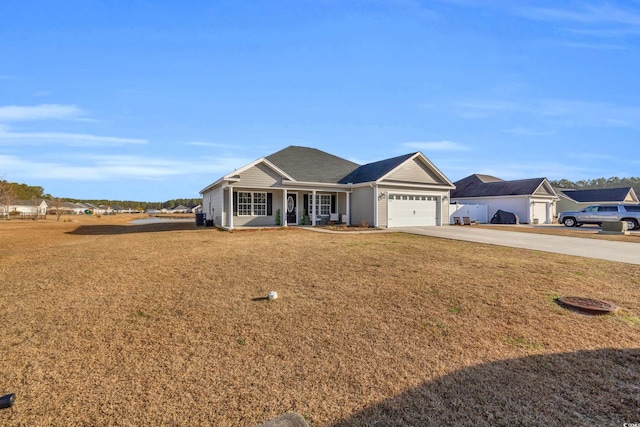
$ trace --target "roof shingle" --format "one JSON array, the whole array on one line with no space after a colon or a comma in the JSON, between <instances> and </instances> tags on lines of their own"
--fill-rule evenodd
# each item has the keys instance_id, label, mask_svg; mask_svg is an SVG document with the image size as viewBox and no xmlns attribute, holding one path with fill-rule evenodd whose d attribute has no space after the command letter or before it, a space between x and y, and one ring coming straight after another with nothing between
<instances>
[{"instance_id":1,"label":"roof shingle","mask_svg":"<svg viewBox=\"0 0 640 427\"><path fill-rule=\"evenodd\" d=\"M546 178L536 178L507 181L491 176L475 174L455 182L456 189L452 190L451 197L454 198L477 197L501 196L524 195L533 194Z\"/></svg>"},{"instance_id":2,"label":"roof shingle","mask_svg":"<svg viewBox=\"0 0 640 427\"><path fill-rule=\"evenodd\" d=\"M298 181L309 182L314 182L337 183L344 177L360 166L359 165L344 159L316 149L297 146L290 146L266 157L267 160Z\"/></svg>"},{"instance_id":3,"label":"roof shingle","mask_svg":"<svg viewBox=\"0 0 640 427\"><path fill-rule=\"evenodd\" d=\"M412 153L400 156L375 162L360 166L349 174L340 180L339 183L344 184L353 184L376 181L410 158L417 153Z\"/></svg>"},{"instance_id":4,"label":"roof shingle","mask_svg":"<svg viewBox=\"0 0 640 427\"><path fill-rule=\"evenodd\" d=\"M624 202L626 198L629 194L632 188L630 187L623 187L621 188L591 189L582 190L574 189L556 189L556 191L561 192L568 197L579 203L618 202Z\"/></svg>"}]
</instances>

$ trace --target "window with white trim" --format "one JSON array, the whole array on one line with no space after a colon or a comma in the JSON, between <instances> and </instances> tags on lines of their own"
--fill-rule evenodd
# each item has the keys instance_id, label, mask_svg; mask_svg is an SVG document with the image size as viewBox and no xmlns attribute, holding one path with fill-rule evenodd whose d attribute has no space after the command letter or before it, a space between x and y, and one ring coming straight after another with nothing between
<instances>
[{"instance_id":1,"label":"window with white trim","mask_svg":"<svg viewBox=\"0 0 640 427\"><path fill-rule=\"evenodd\" d=\"M267 216L267 193L257 192L253 194L253 216Z\"/></svg>"},{"instance_id":2,"label":"window with white trim","mask_svg":"<svg viewBox=\"0 0 640 427\"><path fill-rule=\"evenodd\" d=\"M326 216L330 215L331 211L331 195L323 194L316 194L316 213L322 216ZM309 201L308 212L312 212L312 202L313 198L309 196Z\"/></svg>"},{"instance_id":3,"label":"window with white trim","mask_svg":"<svg viewBox=\"0 0 640 427\"><path fill-rule=\"evenodd\" d=\"M237 192L237 212L238 216L267 216L267 192Z\"/></svg>"},{"instance_id":4,"label":"window with white trim","mask_svg":"<svg viewBox=\"0 0 640 427\"><path fill-rule=\"evenodd\" d=\"M237 212L239 216L250 216L252 211L252 193L248 192L238 192Z\"/></svg>"}]
</instances>

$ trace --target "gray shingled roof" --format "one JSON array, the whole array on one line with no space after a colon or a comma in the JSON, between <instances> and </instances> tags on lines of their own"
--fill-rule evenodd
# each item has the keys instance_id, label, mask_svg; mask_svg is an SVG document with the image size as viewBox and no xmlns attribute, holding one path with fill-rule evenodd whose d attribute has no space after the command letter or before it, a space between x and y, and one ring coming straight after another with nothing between
<instances>
[{"instance_id":1,"label":"gray shingled roof","mask_svg":"<svg viewBox=\"0 0 640 427\"><path fill-rule=\"evenodd\" d=\"M523 195L529 195L535 192L546 178L537 178L507 181L501 180L498 178L487 175L481 175L475 174L455 182L456 189L452 191L451 198L481 197L498 196Z\"/></svg>"},{"instance_id":2,"label":"gray shingled roof","mask_svg":"<svg viewBox=\"0 0 640 427\"><path fill-rule=\"evenodd\" d=\"M411 153L404 155L371 163L359 167L348 175L341 179L338 183L345 184L353 183L354 184L366 182L372 182L377 180L382 177L417 153Z\"/></svg>"},{"instance_id":3,"label":"gray shingled roof","mask_svg":"<svg viewBox=\"0 0 640 427\"><path fill-rule=\"evenodd\" d=\"M577 202L584 203L613 202L623 202L631 190L631 187L624 187L620 188L592 189L583 190L569 189L556 189L557 192L562 192L563 194Z\"/></svg>"},{"instance_id":4,"label":"gray shingled roof","mask_svg":"<svg viewBox=\"0 0 640 427\"><path fill-rule=\"evenodd\" d=\"M336 183L356 169L360 165L316 149L297 146L290 146L268 156L267 155L266 159L298 181L309 182L315 182Z\"/></svg>"}]
</instances>

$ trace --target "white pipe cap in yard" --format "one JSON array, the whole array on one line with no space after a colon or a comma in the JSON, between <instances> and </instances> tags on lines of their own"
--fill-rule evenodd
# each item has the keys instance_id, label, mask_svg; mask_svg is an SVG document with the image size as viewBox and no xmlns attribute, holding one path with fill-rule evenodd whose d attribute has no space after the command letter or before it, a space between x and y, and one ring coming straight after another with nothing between
<instances>
[{"instance_id":1,"label":"white pipe cap in yard","mask_svg":"<svg viewBox=\"0 0 640 427\"><path fill-rule=\"evenodd\" d=\"M270 291L268 294L268 299L271 300L275 299L279 296L278 295L276 291Z\"/></svg>"}]
</instances>

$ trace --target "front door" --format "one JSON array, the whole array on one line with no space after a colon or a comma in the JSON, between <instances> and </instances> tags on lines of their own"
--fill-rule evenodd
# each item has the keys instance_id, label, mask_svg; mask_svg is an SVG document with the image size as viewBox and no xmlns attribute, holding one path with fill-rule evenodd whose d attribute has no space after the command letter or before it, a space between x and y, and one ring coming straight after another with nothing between
<instances>
[{"instance_id":1,"label":"front door","mask_svg":"<svg viewBox=\"0 0 640 427\"><path fill-rule=\"evenodd\" d=\"M295 225L298 223L297 218L297 194L293 193L289 193L287 199L287 224Z\"/></svg>"}]
</instances>

